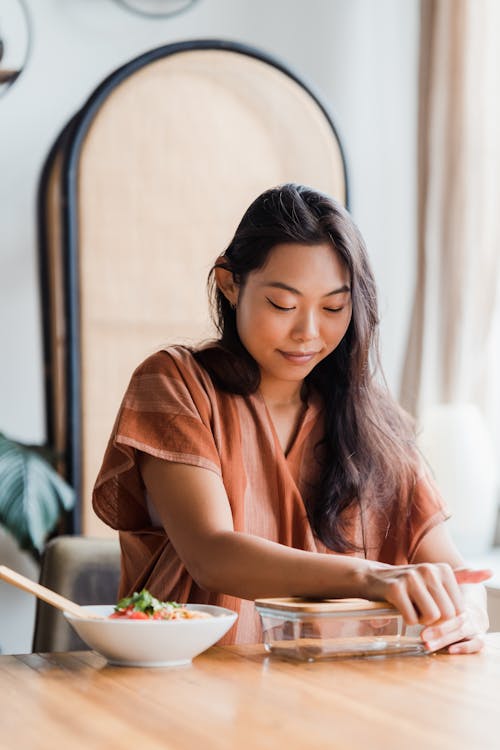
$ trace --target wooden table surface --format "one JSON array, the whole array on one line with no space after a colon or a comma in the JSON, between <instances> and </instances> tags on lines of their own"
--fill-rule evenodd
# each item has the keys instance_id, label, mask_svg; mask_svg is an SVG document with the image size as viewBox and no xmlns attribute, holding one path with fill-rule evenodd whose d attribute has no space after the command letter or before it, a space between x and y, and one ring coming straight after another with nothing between
<instances>
[{"instance_id":1,"label":"wooden table surface","mask_svg":"<svg viewBox=\"0 0 500 750\"><path fill-rule=\"evenodd\" d=\"M94 652L0 656L0 749L5 750L55 750L93 750L97 748L136 750L267 748L299 749L390 750L487 750L500 748L500 633L488 634L485 652L466 656L443 655L344 660L312 663L287 662L266 656L261 646L215 647L195 659L190 667L152 669L112 667Z\"/></svg>"}]
</instances>

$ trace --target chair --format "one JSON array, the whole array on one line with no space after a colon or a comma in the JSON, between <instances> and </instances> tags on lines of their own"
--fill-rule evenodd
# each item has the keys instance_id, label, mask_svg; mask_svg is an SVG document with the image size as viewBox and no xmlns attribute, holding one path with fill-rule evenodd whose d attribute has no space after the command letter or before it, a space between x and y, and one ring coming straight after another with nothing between
<instances>
[{"instance_id":1,"label":"chair","mask_svg":"<svg viewBox=\"0 0 500 750\"><path fill-rule=\"evenodd\" d=\"M40 576L41 584L80 604L109 604L116 603L120 571L120 547L117 539L100 539L77 536L60 536L53 539L48 543L42 556ZM85 650L89 647L77 636L60 611L38 599L36 611L33 647L33 652L47 652Z\"/></svg>"}]
</instances>

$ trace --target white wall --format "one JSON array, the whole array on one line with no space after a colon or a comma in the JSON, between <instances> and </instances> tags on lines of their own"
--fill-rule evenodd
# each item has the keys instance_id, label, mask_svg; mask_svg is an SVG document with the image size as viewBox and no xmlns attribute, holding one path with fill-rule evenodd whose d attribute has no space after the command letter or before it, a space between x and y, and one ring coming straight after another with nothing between
<instances>
[{"instance_id":1,"label":"white wall","mask_svg":"<svg viewBox=\"0 0 500 750\"><path fill-rule=\"evenodd\" d=\"M169 20L144 19L126 12L111 0L27 0L34 28L32 56L23 75L0 101L0 431L20 440L39 443L45 439L40 319L36 250L36 188L43 161L57 133L98 84L110 71L150 48L178 40L207 37L229 39L248 43L276 56L298 72L326 100L340 134L348 162L352 212L367 241L378 280L381 298L383 358L391 387L398 388L414 278L415 235L418 0L200 0L191 11ZM29 651L33 603L30 598L0 583L0 646L4 652ZM35 576L36 570L27 558L16 556L10 541L0 534L0 560Z\"/></svg>"}]
</instances>

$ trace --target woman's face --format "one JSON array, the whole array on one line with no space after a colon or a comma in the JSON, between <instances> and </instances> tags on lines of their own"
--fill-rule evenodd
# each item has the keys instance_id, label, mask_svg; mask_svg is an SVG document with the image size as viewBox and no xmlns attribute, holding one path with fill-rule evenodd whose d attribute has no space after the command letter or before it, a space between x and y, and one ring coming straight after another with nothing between
<instances>
[{"instance_id":1,"label":"woman's face","mask_svg":"<svg viewBox=\"0 0 500 750\"><path fill-rule=\"evenodd\" d=\"M292 401L298 397L303 380L321 360L328 356L338 345L347 331L351 317L350 275L343 261L330 244L310 245L284 243L273 247L264 267L249 274L244 284L238 288L236 316L238 333L243 344L258 364L261 372L261 392L276 401Z\"/></svg>"}]
</instances>

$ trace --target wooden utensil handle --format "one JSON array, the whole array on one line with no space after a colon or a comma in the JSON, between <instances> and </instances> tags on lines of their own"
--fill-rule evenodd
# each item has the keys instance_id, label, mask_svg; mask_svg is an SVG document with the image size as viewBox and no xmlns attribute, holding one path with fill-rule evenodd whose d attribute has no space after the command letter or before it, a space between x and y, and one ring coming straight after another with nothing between
<instances>
[{"instance_id":1,"label":"wooden utensil handle","mask_svg":"<svg viewBox=\"0 0 500 750\"><path fill-rule=\"evenodd\" d=\"M20 574L4 565L0 565L0 578L18 588L34 595L38 598L59 609L67 612L77 617L103 619L100 615L89 612L78 604Z\"/></svg>"}]
</instances>

